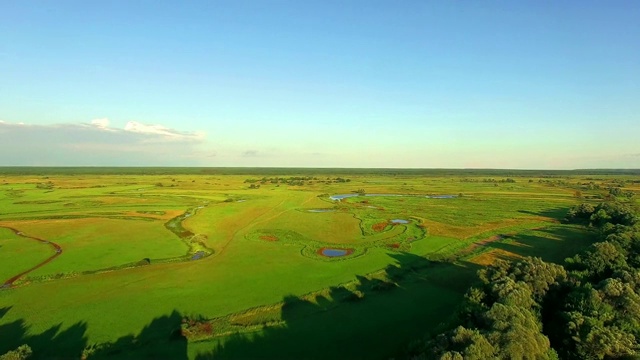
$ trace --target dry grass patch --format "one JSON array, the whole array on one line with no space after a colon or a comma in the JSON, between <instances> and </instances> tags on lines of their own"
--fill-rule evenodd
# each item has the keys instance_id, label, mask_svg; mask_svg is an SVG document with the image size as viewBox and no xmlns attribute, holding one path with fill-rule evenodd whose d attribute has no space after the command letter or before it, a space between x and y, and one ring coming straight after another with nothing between
<instances>
[{"instance_id":1,"label":"dry grass patch","mask_svg":"<svg viewBox=\"0 0 640 360\"><path fill-rule=\"evenodd\" d=\"M389 224L389 222L381 222L372 225L372 230L376 232L381 232L385 230L385 229Z\"/></svg>"},{"instance_id":2,"label":"dry grass patch","mask_svg":"<svg viewBox=\"0 0 640 360\"><path fill-rule=\"evenodd\" d=\"M497 259L518 259L523 257L518 254L501 249L493 249L470 259L469 262L479 265L486 266L493 264Z\"/></svg>"}]
</instances>

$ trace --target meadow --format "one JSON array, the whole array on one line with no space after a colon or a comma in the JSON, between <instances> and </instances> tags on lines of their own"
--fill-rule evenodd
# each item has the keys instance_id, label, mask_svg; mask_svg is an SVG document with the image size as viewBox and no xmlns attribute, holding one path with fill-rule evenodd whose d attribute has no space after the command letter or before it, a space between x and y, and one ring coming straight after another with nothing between
<instances>
[{"instance_id":1,"label":"meadow","mask_svg":"<svg viewBox=\"0 0 640 360\"><path fill-rule=\"evenodd\" d=\"M309 169L230 169L0 168L0 282L0 354L29 343L37 357L105 357L238 358L276 356L283 358L387 358L401 354L410 341L444 328L472 282L476 271L498 259L514 259L533 255L558 264L593 242L595 233L584 227L560 222L570 207L584 201L600 202L614 186L632 194L640 191L638 173L612 172L455 171ZM334 200L334 195L350 195Z\"/></svg>"}]
</instances>

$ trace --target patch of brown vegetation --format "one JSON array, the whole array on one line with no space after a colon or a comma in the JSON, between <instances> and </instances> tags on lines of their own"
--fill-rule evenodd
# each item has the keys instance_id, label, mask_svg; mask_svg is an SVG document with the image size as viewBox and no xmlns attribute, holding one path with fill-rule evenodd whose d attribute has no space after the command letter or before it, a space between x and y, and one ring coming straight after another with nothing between
<instances>
[{"instance_id":1,"label":"patch of brown vegetation","mask_svg":"<svg viewBox=\"0 0 640 360\"><path fill-rule=\"evenodd\" d=\"M514 260L522 257L521 256L511 252L505 250L499 249L493 249L493 250L486 252L475 257L469 260L472 263L484 266L492 265L497 259L509 259Z\"/></svg>"},{"instance_id":2,"label":"patch of brown vegetation","mask_svg":"<svg viewBox=\"0 0 640 360\"><path fill-rule=\"evenodd\" d=\"M390 224L387 222L379 222L381 223L377 223L373 225L372 226L372 230L376 232L381 232Z\"/></svg>"},{"instance_id":3,"label":"patch of brown vegetation","mask_svg":"<svg viewBox=\"0 0 640 360\"><path fill-rule=\"evenodd\" d=\"M213 327L212 323L204 319L199 319L183 318L181 328L181 335L188 339L195 340L203 338L209 338L213 333Z\"/></svg>"},{"instance_id":4,"label":"patch of brown vegetation","mask_svg":"<svg viewBox=\"0 0 640 360\"><path fill-rule=\"evenodd\" d=\"M274 235L263 235L259 237L261 238L259 239L272 242L274 241L278 241L279 239Z\"/></svg>"},{"instance_id":5,"label":"patch of brown vegetation","mask_svg":"<svg viewBox=\"0 0 640 360\"><path fill-rule=\"evenodd\" d=\"M554 223L558 221L556 220L544 217L525 217L527 218L507 219L470 226L463 226L447 224L424 218L420 218L422 222L419 226L428 227L431 235L450 237L461 239L466 239L486 232L498 230L498 229L507 227L523 225L530 223L541 222Z\"/></svg>"},{"instance_id":6,"label":"patch of brown vegetation","mask_svg":"<svg viewBox=\"0 0 640 360\"><path fill-rule=\"evenodd\" d=\"M389 247L396 249L397 249L401 246L400 245L399 243L391 243L393 244L389 244Z\"/></svg>"}]
</instances>

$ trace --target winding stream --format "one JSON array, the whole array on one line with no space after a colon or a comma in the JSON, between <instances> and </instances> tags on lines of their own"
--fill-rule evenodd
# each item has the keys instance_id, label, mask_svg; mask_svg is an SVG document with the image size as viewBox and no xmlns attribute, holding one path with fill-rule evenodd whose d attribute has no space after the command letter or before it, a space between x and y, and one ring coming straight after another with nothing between
<instances>
[{"instance_id":1,"label":"winding stream","mask_svg":"<svg viewBox=\"0 0 640 360\"><path fill-rule=\"evenodd\" d=\"M201 241L193 241L195 234L182 226L182 222L188 218L196 214L198 210L204 208L204 206L199 206L194 208L189 209L182 214L167 221L164 226L169 230L188 246L189 250L187 254L173 258L156 260L153 262L165 262L178 260L187 261L199 260L213 254L213 250L209 248ZM0 289L11 288L15 282L37 269L47 264L63 253L61 246L53 242L43 239L27 235L21 231L11 227L5 226L0 226L10 230L18 236L50 245L54 249L55 253L44 261L10 278L2 283ZM89 273L94 273L121 268L139 266L135 264L126 264L109 268L94 270Z\"/></svg>"},{"instance_id":2,"label":"winding stream","mask_svg":"<svg viewBox=\"0 0 640 360\"><path fill-rule=\"evenodd\" d=\"M45 265L57 257L62 254L62 248L56 243L35 237L27 235L17 229L5 226L0 226L10 230L19 236L25 238L40 242L41 243L50 245L54 249L55 253L47 259L36 265L10 278L4 282L0 288L8 288L12 286L18 280L24 276L37 269Z\"/></svg>"}]
</instances>

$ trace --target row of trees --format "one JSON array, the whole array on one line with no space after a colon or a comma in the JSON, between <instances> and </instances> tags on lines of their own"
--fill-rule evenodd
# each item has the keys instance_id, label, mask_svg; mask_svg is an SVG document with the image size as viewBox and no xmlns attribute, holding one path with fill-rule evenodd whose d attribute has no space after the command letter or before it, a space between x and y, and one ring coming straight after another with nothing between
<instances>
[{"instance_id":1,"label":"row of trees","mask_svg":"<svg viewBox=\"0 0 640 360\"><path fill-rule=\"evenodd\" d=\"M459 180L461 181L459 182L474 182L495 183L499 183L497 182L504 183L516 183L516 180L512 178L501 179L487 178L480 180L473 178L463 178Z\"/></svg>"},{"instance_id":2,"label":"row of trees","mask_svg":"<svg viewBox=\"0 0 640 360\"><path fill-rule=\"evenodd\" d=\"M330 184L331 183L342 183L351 182L351 179L339 177L332 178L328 177L324 180L317 177L313 177L309 176L305 177L295 176L293 177L284 178L282 177L264 177L261 179L247 179L243 182L252 184L255 183L265 184L269 183L274 184L279 184L296 185L301 186L306 184L310 185L314 182Z\"/></svg>"},{"instance_id":3,"label":"row of trees","mask_svg":"<svg viewBox=\"0 0 640 360\"><path fill-rule=\"evenodd\" d=\"M640 227L637 212L628 205L615 202L596 204L580 204L569 211L566 220L592 226L601 233L602 241L595 243L584 252L566 260L564 266L545 262L538 258L527 258L516 262L500 261L478 272L480 284L467 292L465 302L455 318L454 329L414 345L411 350L412 358L419 359L626 359L638 358L640 350Z\"/></svg>"}]
</instances>

